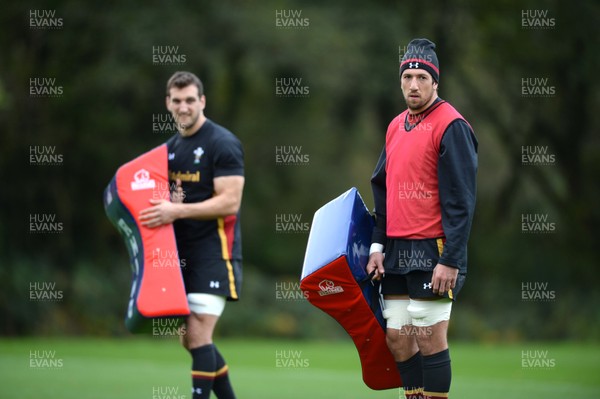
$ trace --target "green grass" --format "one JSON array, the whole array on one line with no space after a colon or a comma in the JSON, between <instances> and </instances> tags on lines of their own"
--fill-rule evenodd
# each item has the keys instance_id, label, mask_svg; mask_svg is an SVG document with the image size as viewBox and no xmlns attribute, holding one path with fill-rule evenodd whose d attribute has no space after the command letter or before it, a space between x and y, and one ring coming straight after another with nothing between
<instances>
[{"instance_id":1,"label":"green grass","mask_svg":"<svg viewBox=\"0 0 600 399\"><path fill-rule=\"evenodd\" d=\"M0 339L0 397L8 399L25 399L42 397L52 399L98 398L125 399L190 399L189 356L174 339L133 337L125 339L97 339L87 338L59 339ZM453 382L451 397L463 399L484 398L488 399L585 398L600 397L600 346L568 343L524 343L508 345L483 345L452 342ZM264 340L219 340L217 344L230 366L230 374L239 399L345 398L400 398L399 390L373 391L367 388L362 381L357 353L350 341L319 342ZM276 351L292 351L301 358L301 368L276 367ZM51 350L54 354L54 367L31 368L30 354ZM547 351L545 361L535 367L527 368L522 366L522 352ZM162 392L155 395L153 389Z\"/></svg>"}]
</instances>

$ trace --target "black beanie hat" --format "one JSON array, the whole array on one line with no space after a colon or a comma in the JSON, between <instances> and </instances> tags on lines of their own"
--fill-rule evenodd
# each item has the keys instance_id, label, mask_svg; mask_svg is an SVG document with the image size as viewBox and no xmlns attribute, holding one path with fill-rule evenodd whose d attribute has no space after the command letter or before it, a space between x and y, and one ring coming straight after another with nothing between
<instances>
[{"instance_id":1,"label":"black beanie hat","mask_svg":"<svg viewBox=\"0 0 600 399\"><path fill-rule=\"evenodd\" d=\"M430 73L435 82L439 82L439 65L436 53L435 52L435 44L429 40L424 38L420 38L411 40L401 61L400 68L400 76L407 69L423 69Z\"/></svg>"}]
</instances>

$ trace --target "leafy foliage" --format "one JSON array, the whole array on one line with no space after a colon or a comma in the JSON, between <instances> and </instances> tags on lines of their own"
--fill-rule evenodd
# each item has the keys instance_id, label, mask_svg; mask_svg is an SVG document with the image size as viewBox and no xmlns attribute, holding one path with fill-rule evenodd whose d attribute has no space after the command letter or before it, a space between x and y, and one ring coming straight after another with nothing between
<instances>
[{"instance_id":1,"label":"leafy foliage","mask_svg":"<svg viewBox=\"0 0 600 399\"><path fill-rule=\"evenodd\" d=\"M0 169L6 186L1 201L0 307L4 316L0 332L7 334L58 332L122 334L119 324L128 286L127 256L120 238L103 213L100 195L119 165L167 140L168 134L153 131L153 116L164 113L164 83L176 69L194 70L205 82L208 116L238 134L245 147L247 171L242 215L246 267L255 271L257 281L299 276L307 237L305 230L289 235L276 230L277 214L295 214L309 223L315 210L351 186L357 186L368 204L372 204L368 180L380 151L388 122L404 108L398 83L398 52L412 37L427 36L437 43L441 69L440 95L455 105L473 126L480 143L479 195L470 248L470 276L461 300L470 311L467 317L503 334L527 338L598 337L599 319L591 301L599 275L595 253L596 227L600 221L598 177L600 152L597 78L600 60L596 55L598 4L587 0L577 4L501 1L475 4L467 1L398 4L384 0L367 3L195 1L179 7L177 2L109 2L81 5L73 1L59 0L43 5L64 20L61 29L31 29L29 15L42 5L24 2L3 2L0 68ZM37 305L27 300L29 282L54 281L66 291L62 303ZM554 303L521 303L522 282L546 282L557 293ZM521 227L522 214L545 214L557 227L551 234L524 234ZM54 214L64 227L60 234L30 234L30 214ZM30 146L54 146L64 159L60 166L29 165ZM54 78L64 93L56 99L30 96L30 80L37 77ZM522 97L522 78L546 78L557 94L548 98ZM522 10L546 10L556 23L555 29L523 29ZM522 165L523 146L546 146L557 160L551 165ZM301 78L310 91L307 97L278 97L276 78ZM174 45L187 58L183 66L153 63L153 48ZM276 26L276 10L299 10L309 26L287 29ZM309 160L303 165L282 165L276 162L276 150L282 146L298 148ZM275 314L282 303L246 297L246 301ZM486 334L478 327L461 329L459 335L480 337ZM263 321L256 334L280 331ZM298 326L304 315L290 309L286 310ZM281 335L312 335L300 327ZM550 324L549 329L535 329L536 323Z\"/></svg>"}]
</instances>

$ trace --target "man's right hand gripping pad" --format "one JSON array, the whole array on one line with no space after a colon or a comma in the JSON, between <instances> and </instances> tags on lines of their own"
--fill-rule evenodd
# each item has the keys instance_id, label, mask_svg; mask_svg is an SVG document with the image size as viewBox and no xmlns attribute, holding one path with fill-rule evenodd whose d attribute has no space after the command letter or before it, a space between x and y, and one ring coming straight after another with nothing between
<instances>
[{"instance_id":1,"label":"man's right hand gripping pad","mask_svg":"<svg viewBox=\"0 0 600 399\"><path fill-rule=\"evenodd\" d=\"M335 319L350 335L358 351L361 363L363 380L368 387L375 390L391 389L402 385L395 361L386 344L385 331L385 322L382 316L377 287L371 285L365 271L374 222L356 188L352 188L317 211L313 219L305 256L300 287L306 294L309 302Z\"/></svg>"}]
</instances>

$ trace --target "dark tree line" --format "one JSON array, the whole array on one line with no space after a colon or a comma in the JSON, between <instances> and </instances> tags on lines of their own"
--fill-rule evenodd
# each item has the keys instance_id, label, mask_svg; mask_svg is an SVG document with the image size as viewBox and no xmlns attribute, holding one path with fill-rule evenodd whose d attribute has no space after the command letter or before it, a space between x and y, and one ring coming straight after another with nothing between
<instances>
[{"instance_id":1,"label":"dark tree line","mask_svg":"<svg viewBox=\"0 0 600 399\"><path fill-rule=\"evenodd\" d=\"M386 1L368 2L192 2L183 11L171 2L81 4L66 0L43 3L17 2L2 4L0 46L0 166L5 186L1 200L0 308L4 319L0 330L5 334L66 333L122 333L121 318L129 287L127 257L123 242L104 215L100 194L121 164L167 140L168 134L154 130L153 119L164 115L164 86L168 77L179 68L194 71L204 80L208 102L206 115L235 132L244 144L247 167L243 209L244 249L246 270L245 303L238 306L239 312L260 304L270 310L253 328L255 334L310 335L325 321L316 316L313 326L300 322L314 312L307 304L278 301L274 294L276 282L298 280L308 233L303 227L292 233L277 230L276 218L293 216L304 227L317 208L352 186L358 187L368 205L372 206L369 178L382 146L387 123L404 108L398 83L399 50L413 37L426 36L436 42L441 72L440 95L454 104L473 126L480 142L478 205L470 248L470 272L456 334L465 337L568 338L595 337L600 324L594 305L599 299L594 283L599 277L595 252L600 216L598 114L599 97L595 75L599 67L597 29L599 7L593 0L576 3L527 1L406 3ZM57 303L31 301L30 282L55 282L65 296ZM524 286L531 282L545 283L557 296L553 301L523 301ZM62 225L60 232L31 232L32 215L46 215ZM521 224L525 214L553 223L553 231L529 232ZM281 27L276 24L277 10L294 10L305 26ZM554 19L552 30L523 25L523 10L538 10L538 21ZM183 62L178 65L154 62L153 51L170 47ZM30 156L39 148L62 156L56 164L32 164ZM305 95L278 96L277 79L292 79ZM61 92L55 96L31 96L37 78L55 79L44 86ZM555 161L523 163L523 152L545 149ZM295 150L304 161L290 165L278 163L276 153ZM31 27L32 9L35 18L62 20L60 28ZM522 95L529 90L552 90L553 95ZM547 329L534 328L542 319ZM227 323L248 321L241 316ZM586 305L572 308L583 299Z\"/></svg>"}]
</instances>

